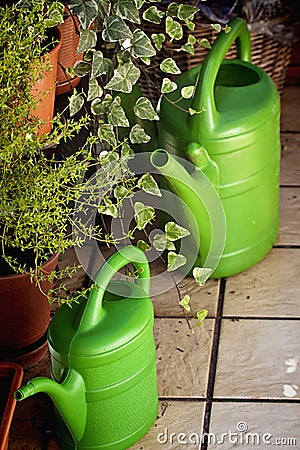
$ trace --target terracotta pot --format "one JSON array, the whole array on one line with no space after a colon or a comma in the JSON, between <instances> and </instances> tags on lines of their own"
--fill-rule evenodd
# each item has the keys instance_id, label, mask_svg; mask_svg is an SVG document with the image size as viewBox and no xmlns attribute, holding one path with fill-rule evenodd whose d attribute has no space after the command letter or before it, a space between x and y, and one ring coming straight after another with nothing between
<instances>
[{"instance_id":1,"label":"terracotta pot","mask_svg":"<svg viewBox=\"0 0 300 450\"><path fill-rule=\"evenodd\" d=\"M50 319L50 305L45 296L34 283L31 283L29 274L0 276L0 360L6 360L18 362L24 367L29 367L35 364L43 358L47 351L47 331ZM58 255L54 255L43 267L44 272L49 273L55 269L58 261ZM44 292L49 290L52 286L50 282L45 281L40 284Z\"/></svg>"},{"instance_id":2,"label":"terracotta pot","mask_svg":"<svg viewBox=\"0 0 300 450\"><path fill-rule=\"evenodd\" d=\"M9 362L0 362L0 387L1 385L0 394L0 450L7 450L8 448L9 431L15 407L16 401L14 398L14 391L20 387L22 382L23 376L23 371L22 367L17 364Z\"/></svg>"},{"instance_id":3,"label":"terracotta pot","mask_svg":"<svg viewBox=\"0 0 300 450\"><path fill-rule=\"evenodd\" d=\"M37 117L45 123L38 129L37 135L41 135L50 132L52 128L52 121L54 114L54 108L56 89L57 76L58 58L59 49L61 48L61 37L59 29L57 28L57 32L59 41L55 47L50 52L45 55L41 64L40 77L36 82L31 91L31 95L36 99L37 103L36 108L31 113L31 115Z\"/></svg>"},{"instance_id":4,"label":"terracotta pot","mask_svg":"<svg viewBox=\"0 0 300 450\"><path fill-rule=\"evenodd\" d=\"M61 34L61 46L59 50L58 57L57 80L56 95L59 95L69 91L79 84L80 77L70 78L66 72L67 67L73 67L77 60L81 60L83 56L83 53L77 53L77 49L80 37L79 32L79 19L75 16L73 17L69 15L62 24L58 27Z\"/></svg>"}]
</instances>

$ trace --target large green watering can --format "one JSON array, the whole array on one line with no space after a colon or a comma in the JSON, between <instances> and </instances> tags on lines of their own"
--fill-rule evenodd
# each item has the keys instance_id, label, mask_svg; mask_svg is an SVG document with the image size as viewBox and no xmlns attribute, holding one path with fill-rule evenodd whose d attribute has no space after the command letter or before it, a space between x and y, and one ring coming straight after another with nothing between
<instances>
[{"instance_id":1,"label":"large green watering can","mask_svg":"<svg viewBox=\"0 0 300 450\"><path fill-rule=\"evenodd\" d=\"M232 31L220 33L202 66L197 67L181 75L176 81L179 89L167 95L168 99L162 97L158 109L161 119L158 125L158 146L165 149L170 153L193 161L194 153L188 149L197 147L210 162L209 166L214 166L212 182L218 191L225 212L226 222L226 238L224 251L219 264L213 273L213 277L224 277L238 273L250 267L264 257L272 247L277 235L279 223L279 175L280 153L280 99L273 81L263 70L250 63L251 53L249 33L245 21L236 17L229 24ZM180 196L179 186L173 175L177 175L175 167L170 174L167 164L158 164L158 168ZM225 55L235 40L237 45L237 60L224 60ZM181 98L181 88L196 85L192 99ZM199 209L195 205L187 191L182 199L197 216ZM199 235L207 234L205 222L201 224L202 217L198 217ZM193 174L190 175L190 185L197 188ZM216 181L216 169L220 180Z\"/></svg>"},{"instance_id":2,"label":"large green watering can","mask_svg":"<svg viewBox=\"0 0 300 450\"><path fill-rule=\"evenodd\" d=\"M128 246L116 253L100 268L88 300L82 299L80 303L69 306L65 305L60 308L51 322L48 335L51 358L51 373L53 380L41 377L32 380L15 392L16 400L22 400L38 392L44 392L50 396L56 406L57 432L62 449L94 449L117 450L126 449L141 438L151 427L157 415L158 399L156 379L156 357L153 330L154 313L152 303L149 297L150 281L149 266L144 253L135 247ZM137 276L135 283L111 279L119 269L132 262Z\"/></svg>"}]
</instances>

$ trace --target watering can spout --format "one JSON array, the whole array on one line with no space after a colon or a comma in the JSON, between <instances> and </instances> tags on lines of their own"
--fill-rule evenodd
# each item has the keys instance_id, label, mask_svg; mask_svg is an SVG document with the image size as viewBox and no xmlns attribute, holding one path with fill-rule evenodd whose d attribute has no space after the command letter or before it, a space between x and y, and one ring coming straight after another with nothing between
<instances>
[{"instance_id":1,"label":"watering can spout","mask_svg":"<svg viewBox=\"0 0 300 450\"><path fill-rule=\"evenodd\" d=\"M14 393L15 398L18 402L38 393L46 393L51 399L60 413L74 439L79 442L83 436L86 424L87 412L87 408L85 396L85 384L82 377L75 370L70 369L65 379L62 384L45 377L39 377L35 378L23 386Z\"/></svg>"}]
</instances>

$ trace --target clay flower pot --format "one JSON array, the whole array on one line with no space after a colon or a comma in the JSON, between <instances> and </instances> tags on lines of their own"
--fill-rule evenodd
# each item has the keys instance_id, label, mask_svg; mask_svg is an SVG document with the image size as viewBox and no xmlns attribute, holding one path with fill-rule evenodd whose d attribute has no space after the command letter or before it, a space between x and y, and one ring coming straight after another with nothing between
<instances>
[{"instance_id":1,"label":"clay flower pot","mask_svg":"<svg viewBox=\"0 0 300 450\"><path fill-rule=\"evenodd\" d=\"M23 375L23 371L22 367L17 364L10 362L0 362L0 387L1 385L0 394L0 450L7 450L8 448L9 430L13 415L15 407L16 401L14 397L14 391L20 387L22 383Z\"/></svg>"}]
</instances>

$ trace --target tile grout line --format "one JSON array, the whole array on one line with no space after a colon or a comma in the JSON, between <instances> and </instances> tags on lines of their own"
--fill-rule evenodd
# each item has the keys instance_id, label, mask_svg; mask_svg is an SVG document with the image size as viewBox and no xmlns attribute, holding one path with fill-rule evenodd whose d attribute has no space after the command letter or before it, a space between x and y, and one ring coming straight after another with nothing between
<instances>
[{"instance_id":1,"label":"tile grout line","mask_svg":"<svg viewBox=\"0 0 300 450\"><path fill-rule=\"evenodd\" d=\"M210 363L208 378L207 393L207 401L205 409L203 426L202 435L203 439L202 440L201 450L207 450L208 443L206 436L209 432L211 415L213 395L215 382L218 355L220 338L220 337L223 309L225 289L226 287L226 279L221 279L218 300L217 312L215 322L215 323Z\"/></svg>"}]
</instances>

